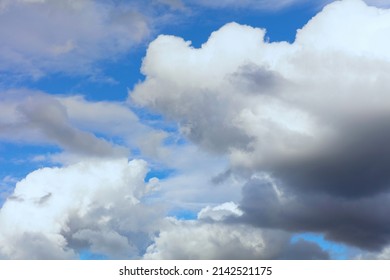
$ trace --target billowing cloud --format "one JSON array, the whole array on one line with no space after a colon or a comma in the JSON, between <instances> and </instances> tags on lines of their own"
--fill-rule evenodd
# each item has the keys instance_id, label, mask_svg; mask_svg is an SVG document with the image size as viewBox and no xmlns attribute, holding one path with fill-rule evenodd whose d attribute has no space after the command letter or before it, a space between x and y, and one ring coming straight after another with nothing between
<instances>
[{"instance_id":1,"label":"billowing cloud","mask_svg":"<svg viewBox=\"0 0 390 280\"><path fill-rule=\"evenodd\" d=\"M146 193L151 191L152 184L145 183L144 178L147 171L146 163L141 160L135 160L128 162L125 158L116 160L91 160L60 168L43 168L30 173L26 178L16 184L13 194L9 196L0 211L0 255L12 259L48 259L77 258L81 251L86 250L112 258L134 258L139 257L150 243L150 239L157 226L163 212L159 205L147 206L140 203Z\"/></svg>"},{"instance_id":2,"label":"billowing cloud","mask_svg":"<svg viewBox=\"0 0 390 280\"><path fill-rule=\"evenodd\" d=\"M390 100L387 74L390 70L389 40L390 14L388 10L370 7L360 0L336 1L327 6L298 32L294 43L281 42L269 43L265 38L265 30L232 23L211 34L207 42L198 49L191 47L191 43L174 36L160 36L150 44L142 68L146 79L135 87L130 101L150 108L177 122L183 134L194 143L211 152L229 156L231 167L229 172L246 178L247 183L243 190L243 199L240 206L245 213L241 218L253 225L293 231L313 231L325 233L328 238L372 250L379 250L390 242L385 214L390 188L390 150L386 148L390 138Z\"/></svg>"},{"instance_id":3,"label":"billowing cloud","mask_svg":"<svg viewBox=\"0 0 390 280\"><path fill-rule=\"evenodd\" d=\"M224 220L234 216L240 216L241 214L233 203L228 203L212 208L209 207L202 210L198 216L198 220L182 221L171 218L167 219L158 236L155 240L155 243L149 246L144 257L146 259L289 259L292 255L296 258L311 259L326 259L330 257L315 244L303 241L298 244L291 244L289 234L283 231L271 230L265 230L243 224L235 224L223 223Z\"/></svg>"},{"instance_id":4,"label":"billowing cloud","mask_svg":"<svg viewBox=\"0 0 390 280\"><path fill-rule=\"evenodd\" d=\"M57 72L64 72L68 74L94 74L93 66L95 62L104 59L112 59L125 52L149 36L151 27L148 18L131 5L120 4L116 5L111 1L107 2L91 0L84 0L80 1L68 0L54 1L50 0L34 1L23 0L19 1L10 1L2 0L0 6L0 39L2 43L0 49L0 74L23 75L38 78L48 73Z\"/></svg>"}]
</instances>

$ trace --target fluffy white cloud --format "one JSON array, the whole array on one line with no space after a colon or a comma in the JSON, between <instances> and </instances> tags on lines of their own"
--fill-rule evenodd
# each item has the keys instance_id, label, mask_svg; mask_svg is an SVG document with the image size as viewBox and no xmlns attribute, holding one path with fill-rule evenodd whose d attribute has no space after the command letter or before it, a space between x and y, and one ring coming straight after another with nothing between
<instances>
[{"instance_id":1,"label":"fluffy white cloud","mask_svg":"<svg viewBox=\"0 0 390 280\"><path fill-rule=\"evenodd\" d=\"M389 193L390 154L386 144L390 139L390 94L390 87L387 76L390 70L390 39L387 35L390 29L390 11L368 6L361 0L336 1L327 6L298 32L294 43L281 42L269 43L265 38L265 30L232 23L211 34L207 42L197 49L191 47L191 43L174 36L160 36L150 44L142 69L147 78L135 87L130 96L131 102L153 109L179 124L182 133L199 146L220 155L228 155L233 172L247 178L249 182L243 190L244 198L241 205L251 223L264 226L259 218L263 212L269 214L269 225L279 228L284 226L283 213L300 216L288 229L298 231L311 229L326 233L328 237L372 250L378 250L390 241L387 228L382 226L369 228L370 236L381 235L382 239L374 243L368 240L366 225L374 218L383 226L383 208L377 207L370 215L359 218L354 225L360 232L352 236L351 228L341 229L335 226L338 221L327 215L320 208L327 205L337 205L338 212L337 216L349 221L357 203L364 198L368 208L384 193ZM268 201L269 197L283 205L278 211L270 213L255 201ZM282 203L284 197L297 199L301 203L296 205Z\"/></svg>"},{"instance_id":2,"label":"fluffy white cloud","mask_svg":"<svg viewBox=\"0 0 390 280\"><path fill-rule=\"evenodd\" d=\"M342 138L351 132L344 129L349 122L357 123L365 117L375 118L389 110L388 93L386 74L390 68L388 49L390 42L387 36L383 36L390 27L390 12L367 7L363 2L357 0L333 3L327 7L298 32L295 44L264 42L264 30L232 23L213 33L207 42L199 49L191 48L190 43L176 37L161 36L150 44L142 69L148 79L136 87L131 97L134 102L151 108L179 122L182 130L191 140L209 149L230 154L233 162L242 165L258 165L266 167L274 161L283 160L315 152L337 139ZM357 24L363 22L365 29L356 29Z\"/></svg>"},{"instance_id":3,"label":"fluffy white cloud","mask_svg":"<svg viewBox=\"0 0 390 280\"><path fill-rule=\"evenodd\" d=\"M210 219L216 221L222 221L227 218L233 216L241 216L243 213L235 203L231 202L228 202L223 204L213 207L208 206L202 209L198 214L198 219Z\"/></svg>"},{"instance_id":4,"label":"fluffy white cloud","mask_svg":"<svg viewBox=\"0 0 390 280\"><path fill-rule=\"evenodd\" d=\"M104 161L91 160L60 168L45 168L32 172L23 180L17 183L13 193L7 200L0 211L0 252L7 258L17 259L24 258L30 259L63 258L77 258L80 251L87 250L113 258L130 258L139 257L146 246L150 237L157 226L159 217L163 212L157 205L152 209L151 205L146 206L139 202L151 188L143 181L147 170L146 162L139 160L134 160L129 162L125 159Z\"/></svg>"},{"instance_id":5,"label":"fluffy white cloud","mask_svg":"<svg viewBox=\"0 0 390 280\"><path fill-rule=\"evenodd\" d=\"M221 222L230 217L234 217L243 215L234 203L226 203L212 208L208 207L201 210L198 215L198 220L182 221L171 218L167 219L154 243L148 247L143 259L287 259L291 257L307 259L318 258L325 259L330 257L317 246L313 244L304 242L297 245L290 244L290 235L284 231L262 229L243 224Z\"/></svg>"},{"instance_id":6,"label":"fluffy white cloud","mask_svg":"<svg viewBox=\"0 0 390 280\"><path fill-rule=\"evenodd\" d=\"M162 229L155 243L148 248L144 258L147 259L260 259L275 258L275 253L272 245L281 246L282 241L287 244L287 236L278 236L271 233L266 237L263 231L257 228L239 225L213 224L201 223L194 221L186 221L168 220L166 229ZM271 235L274 239L274 243L271 242Z\"/></svg>"},{"instance_id":7,"label":"fluffy white cloud","mask_svg":"<svg viewBox=\"0 0 390 280\"><path fill-rule=\"evenodd\" d=\"M147 37L150 32L150 26L147 17L138 12L132 5L123 4L117 5L112 2L85 0L80 1L68 0L52 1L54 0L24 1L1 1L0 18L0 40L3 42L0 47L0 73L10 74L25 75L37 78L49 72L64 72L74 74L86 73L93 74L93 63L102 59L110 59L129 50L133 46Z\"/></svg>"}]
</instances>

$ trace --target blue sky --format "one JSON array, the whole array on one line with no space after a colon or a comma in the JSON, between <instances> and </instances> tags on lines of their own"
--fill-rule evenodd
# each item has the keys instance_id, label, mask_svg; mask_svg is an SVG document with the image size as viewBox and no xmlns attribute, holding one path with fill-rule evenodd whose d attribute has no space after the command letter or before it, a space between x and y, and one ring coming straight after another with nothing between
<instances>
[{"instance_id":1,"label":"blue sky","mask_svg":"<svg viewBox=\"0 0 390 280\"><path fill-rule=\"evenodd\" d=\"M390 69L389 47L390 13L386 1L360 0L324 1L286 0L281 1L177 0L126 1L74 0L24 0L16 1L0 0L0 235L0 258L14 259L320 259L389 258L388 202L390 198L389 173L390 153L385 146L389 137L389 84L386 75Z\"/></svg>"}]
</instances>

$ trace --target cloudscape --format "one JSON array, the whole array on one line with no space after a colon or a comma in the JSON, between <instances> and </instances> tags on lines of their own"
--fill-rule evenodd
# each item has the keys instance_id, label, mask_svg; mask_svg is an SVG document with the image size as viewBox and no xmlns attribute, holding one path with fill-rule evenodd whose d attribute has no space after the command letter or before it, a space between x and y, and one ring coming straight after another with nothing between
<instances>
[{"instance_id":1,"label":"cloudscape","mask_svg":"<svg viewBox=\"0 0 390 280\"><path fill-rule=\"evenodd\" d=\"M153 0L148 1L52 0L0 0L0 259L390 259L390 253L390 102L390 35L390 6L387 1L362 0L320 1L292 0L231 1Z\"/></svg>"}]
</instances>

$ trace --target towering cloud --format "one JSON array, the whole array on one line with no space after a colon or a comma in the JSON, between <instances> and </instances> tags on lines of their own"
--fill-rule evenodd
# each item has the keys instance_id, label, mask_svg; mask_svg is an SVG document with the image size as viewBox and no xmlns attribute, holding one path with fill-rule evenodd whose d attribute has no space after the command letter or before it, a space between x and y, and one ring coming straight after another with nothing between
<instances>
[{"instance_id":1,"label":"towering cloud","mask_svg":"<svg viewBox=\"0 0 390 280\"><path fill-rule=\"evenodd\" d=\"M240 207L245 214L237 220L257 226L294 231L309 231L325 233L326 237L371 250L379 250L390 242L387 212L390 189L390 150L386 147L390 139L390 86L387 76L390 70L390 40L387 35L390 28L390 11L368 6L361 0L337 1L327 6L298 32L294 43L281 42L269 43L265 38L266 30L232 23L228 24L212 34L207 42L198 49L191 47L191 43L174 36L160 36L150 44L142 69L147 78L131 92L131 101L150 108L179 123L182 132L193 142L214 153L229 156L232 171L247 179Z\"/></svg>"}]
</instances>

